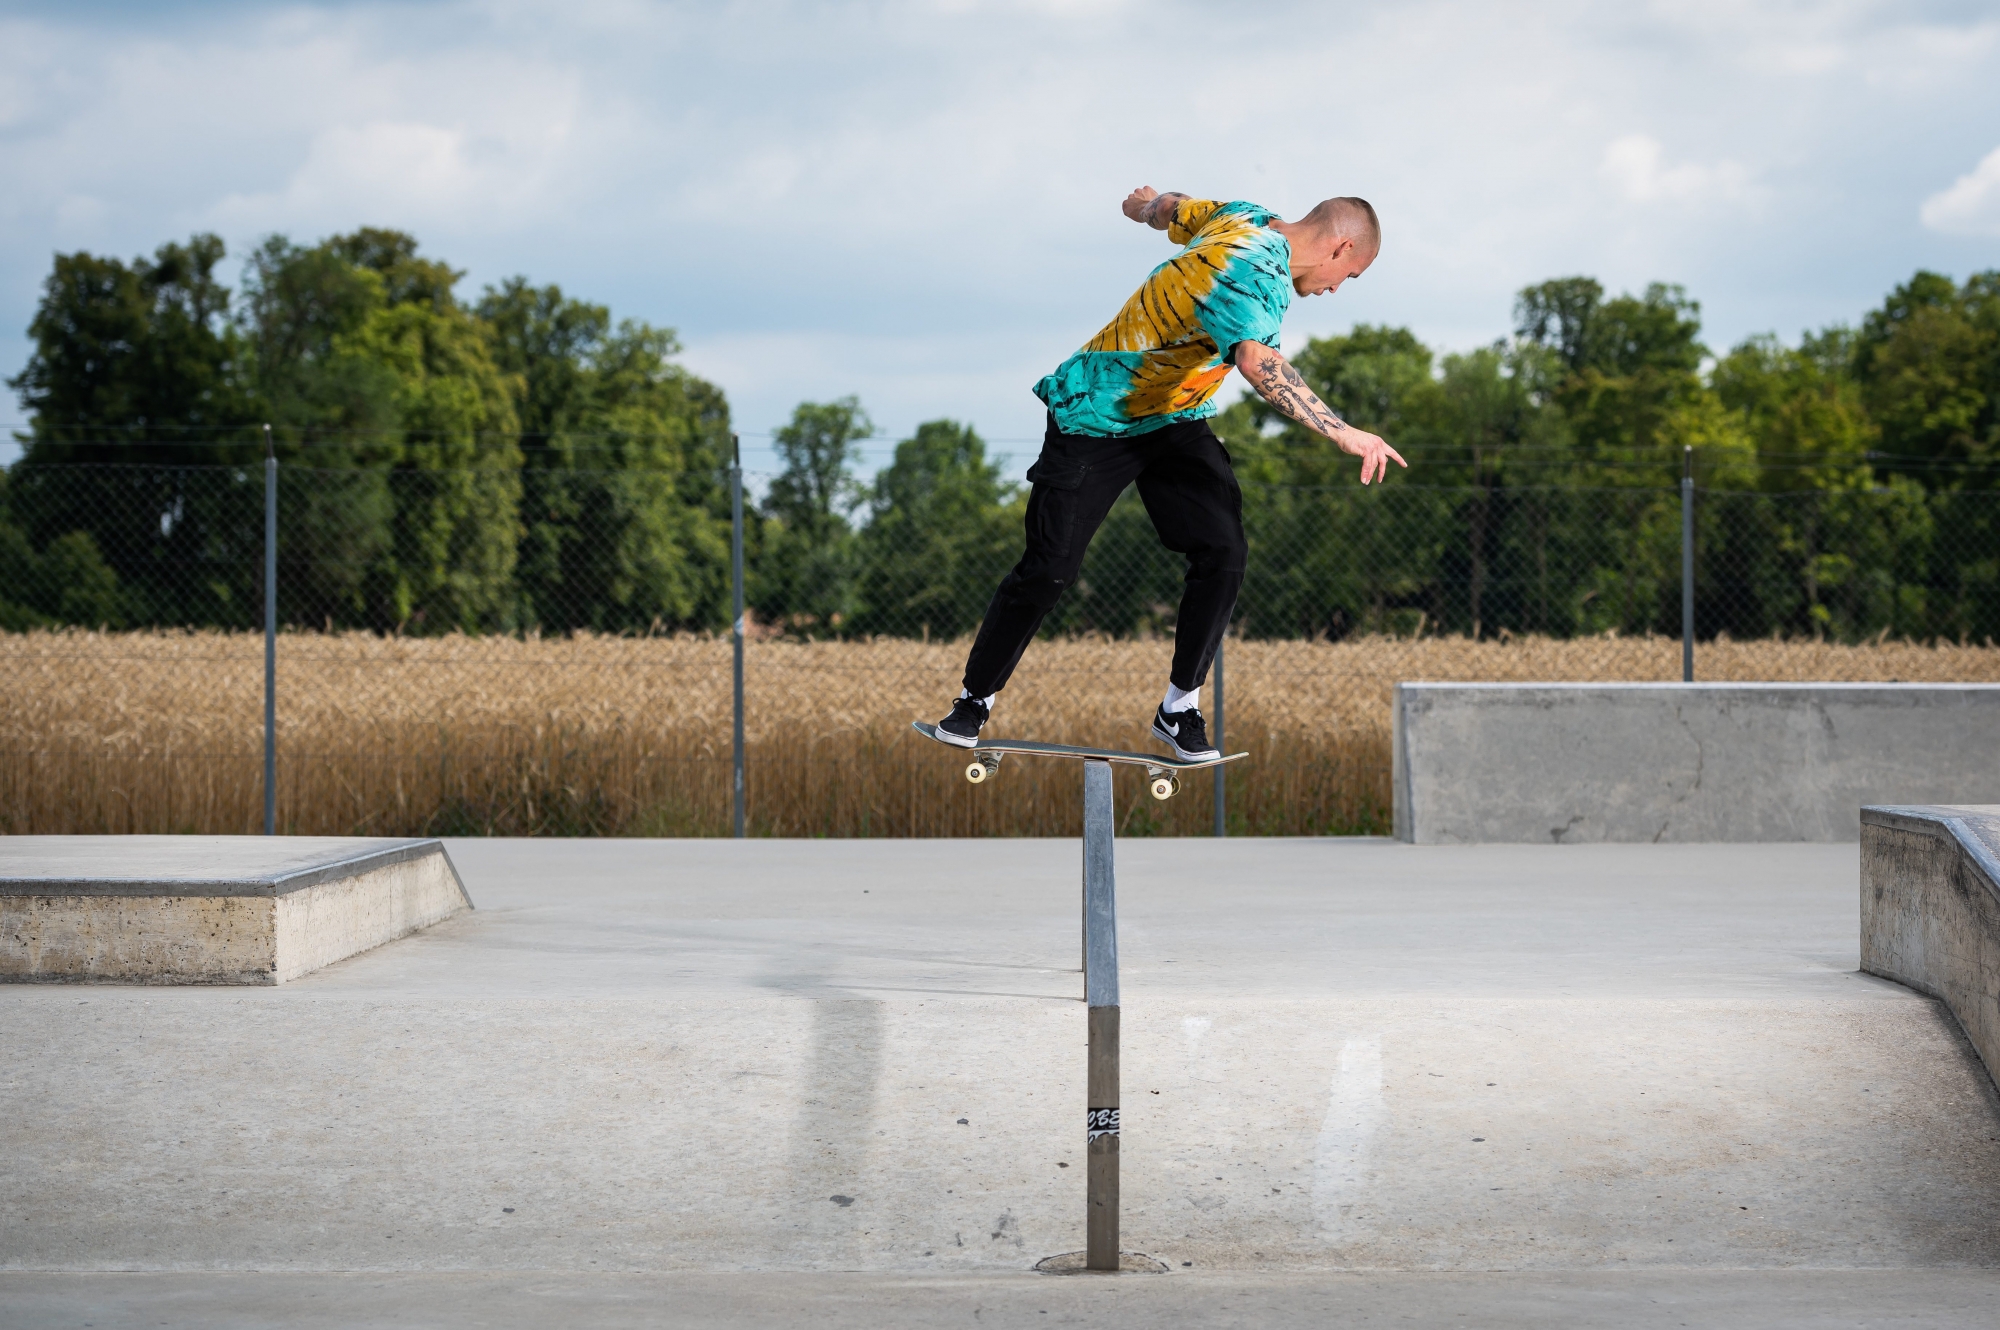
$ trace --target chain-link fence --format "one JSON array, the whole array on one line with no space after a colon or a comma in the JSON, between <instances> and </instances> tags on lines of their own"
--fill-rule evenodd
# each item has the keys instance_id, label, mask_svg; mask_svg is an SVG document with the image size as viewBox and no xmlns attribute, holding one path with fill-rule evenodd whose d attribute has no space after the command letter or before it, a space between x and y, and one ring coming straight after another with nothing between
<instances>
[{"instance_id":1,"label":"chain-link fence","mask_svg":"<svg viewBox=\"0 0 2000 1330\"><path fill-rule=\"evenodd\" d=\"M1691 553L1696 678L1981 679L1999 678L2000 495L1873 482L1793 493L1698 491L1685 544L1681 491L1652 489L1243 486L1252 558L1221 673L1203 699L1229 743L1254 755L1229 774L1228 828L1248 832L1366 832L1387 826L1387 691L1396 679L1679 679L1685 558ZM732 824L731 524L726 476L511 467L440 470L331 469L285 464L276 483L276 819L280 831L327 833L727 834ZM262 466L21 465L6 472L0 564L0 654L6 657L4 830L253 832L263 827L265 474ZM922 489L870 509L786 522L747 510L744 726L747 827L754 834L916 835L1074 832L1077 803L1068 770L1022 764L975 791L951 754L913 737L908 721L943 714L992 587L1019 552L1020 496L984 503ZM1136 495L1125 496L1093 543L1081 576L997 706L994 729L1030 737L1142 747L1169 659L1182 562L1159 546ZM1213 792L1200 780L1167 805L1120 786L1124 833L1210 831Z\"/></svg>"}]
</instances>

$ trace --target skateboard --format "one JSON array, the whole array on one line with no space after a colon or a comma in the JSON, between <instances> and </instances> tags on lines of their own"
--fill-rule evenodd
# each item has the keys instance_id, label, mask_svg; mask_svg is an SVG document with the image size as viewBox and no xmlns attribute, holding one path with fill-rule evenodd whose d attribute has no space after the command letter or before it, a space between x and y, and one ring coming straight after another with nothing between
<instances>
[{"instance_id":1,"label":"skateboard","mask_svg":"<svg viewBox=\"0 0 2000 1330\"><path fill-rule=\"evenodd\" d=\"M1156 800L1169 799L1180 790L1179 773L1217 766L1246 757L1248 753L1236 753L1198 761L1190 761L1163 755L1016 740L982 739L971 749L960 749L974 758L965 769L966 780L979 785L997 774L1003 756L1010 753L1028 755L1091 760L1145 766L1149 779L1149 791ZM943 744L933 724L917 721L912 726L925 736Z\"/></svg>"}]
</instances>

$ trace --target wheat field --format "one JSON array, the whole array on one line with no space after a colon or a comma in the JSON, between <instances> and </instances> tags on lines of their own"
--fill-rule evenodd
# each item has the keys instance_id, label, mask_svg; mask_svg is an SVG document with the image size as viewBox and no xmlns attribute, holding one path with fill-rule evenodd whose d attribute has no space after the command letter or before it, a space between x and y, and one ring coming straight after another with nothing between
<instances>
[{"instance_id":1,"label":"wheat field","mask_svg":"<svg viewBox=\"0 0 2000 1330\"><path fill-rule=\"evenodd\" d=\"M286 632L278 641L279 829L294 834L724 835L730 830L731 643L704 637L407 638ZM0 833L253 832L262 830L263 642L257 634L53 631L0 636ZM802 643L752 642L745 676L749 832L775 836L1077 835L1079 778L1073 765L1010 758L996 780L975 788L962 778L964 759L912 733L912 718L936 719L956 692L965 644L901 641ZM1252 752L1228 774L1227 813L1232 834L1384 833L1389 825L1389 696L1396 680L1638 681L1679 678L1679 641L1661 638L1374 639L1334 643L1231 641L1226 648L1228 748ZM1044 740L1152 748L1145 732L1172 654L1168 640L1037 642L996 707L994 731ZM1697 677L1713 680L2000 681L2000 650L1987 645L1722 641L1698 647ZM1145 797L1139 770L1117 767L1120 834L1207 834L1213 826L1212 777L1200 772L1166 804Z\"/></svg>"}]
</instances>

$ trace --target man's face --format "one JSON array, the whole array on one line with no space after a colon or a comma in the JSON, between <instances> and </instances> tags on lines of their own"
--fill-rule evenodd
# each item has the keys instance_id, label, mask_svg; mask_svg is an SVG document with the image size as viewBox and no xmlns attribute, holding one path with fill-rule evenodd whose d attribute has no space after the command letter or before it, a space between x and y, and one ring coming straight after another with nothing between
<instances>
[{"instance_id":1,"label":"man's face","mask_svg":"<svg viewBox=\"0 0 2000 1330\"><path fill-rule=\"evenodd\" d=\"M1376 252L1361 252L1353 239L1344 237L1337 240L1330 256L1320 261L1295 270L1293 280L1295 291L1301 296L1330 294L1338 289L1344 281L1358 278L1376 258Z\"/></svg>"}]
</instances>

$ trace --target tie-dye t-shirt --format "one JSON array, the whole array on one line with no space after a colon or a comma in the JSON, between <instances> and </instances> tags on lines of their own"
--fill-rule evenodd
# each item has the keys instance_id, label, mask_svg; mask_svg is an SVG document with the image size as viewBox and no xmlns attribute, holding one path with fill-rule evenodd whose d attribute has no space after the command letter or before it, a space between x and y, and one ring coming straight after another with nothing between
<instances>
[{"instance_id":1,"label":"tie-dye t-shirt","mask_svg":"<svg viewBox=\"0 0 2000 1330\"><path fill-rule=\"evenodd\" d=\"M1267 225L1278 216L1252 203L1186 199L1177 204L1168 236L1185 248L1156 268L1110 324L1034 387L1063 432L1114 437L1142 434L1176 422L1215 415L1214 395L1229 372L1236 344L1249 339L1275 348L1292 293L1289 241Z\"/></svg>"}]
</instances>

